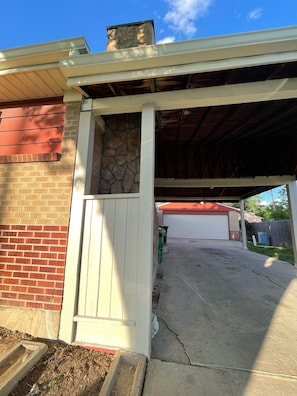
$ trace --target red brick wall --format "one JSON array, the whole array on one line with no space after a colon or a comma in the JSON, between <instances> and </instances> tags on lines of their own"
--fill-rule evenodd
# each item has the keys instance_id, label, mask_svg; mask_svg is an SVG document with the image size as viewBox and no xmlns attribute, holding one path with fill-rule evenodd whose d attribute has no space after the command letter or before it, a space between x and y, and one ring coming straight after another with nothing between
<instances>
[{"instance_id":1,"label":"red brick wall","mask_svg":"<svg viewBox=\"0 0 297 396\"><path fill-rule=\"evenodd\" d=\"M0 280L1 286L0 301L0 305L4 305L52 310L60 310L62 301L67 238L68 232L68 227L62 226L1 225L0 228L1 257L0 266Z\"/></svg>"},{"instance_id":2,"label":"red brick wall","mask_svg":"<svg viewBox=\"0 0 297 396\"><path fill-rule=\"evenodd\" d=\"M32 308L57 311L61 310L63 293L64 273L66 261L66 250L72 191L77 135L80 110L80 103L67 104L65 116L61 157L59 161L49 162L18 162L0 163L0 306Z\"/></svg>"}]
</instances>

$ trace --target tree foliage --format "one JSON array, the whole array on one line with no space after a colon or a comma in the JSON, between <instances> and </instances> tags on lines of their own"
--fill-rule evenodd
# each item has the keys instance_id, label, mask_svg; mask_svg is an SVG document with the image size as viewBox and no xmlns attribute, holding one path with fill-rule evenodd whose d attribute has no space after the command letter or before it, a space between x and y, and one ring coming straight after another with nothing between
<instances>
[{"instance_id":1,"label":"tree foliage","mask_svg":"<svg viewBox=\"0 0 297 396\"><path fill-rule=\"evenodd\" d=\"M261 217L262 217L263 221L289 219L288 206L288 201L287 194L285 186L283 186L278 193L278 197L275 201L272 194L272 201L269 205L265 205L261 204L261 195L256 195L247 199L245 202L245 210L248 212L253 213Z\"/></svg>"},{"instance_id":2,"label":"tree foliage","mask_svg":"<svg viewBox=\"0 0 297 396\"><path fill-rule=\"evenodd\" d=\"M257 215L261 207L261 196L259 195L255 195L245 200L245 210L250 213L253 213Z\"/></svg>"}]
</instances>

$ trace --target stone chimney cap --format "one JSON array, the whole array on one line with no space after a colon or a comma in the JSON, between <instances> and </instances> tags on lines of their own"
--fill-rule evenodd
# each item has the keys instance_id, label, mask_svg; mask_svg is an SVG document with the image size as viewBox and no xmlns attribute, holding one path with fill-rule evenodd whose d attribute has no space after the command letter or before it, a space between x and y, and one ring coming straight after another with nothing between
<instances>
[{"instance_id":1,"label":"stone chimney cap","mask_svg":"<svg viewBox=\"0 0 297 396\"><path fill-rule=\"evenodd\" d=\"M151 23L154 29L154 20L143 20L145 21L140 21L136 22L126 23L114 25L107 26L106 29L114 29L120 27L128 26L132 26L135 25L135 26L144 24L145 23Z\"/></svg>"}]
</instances>

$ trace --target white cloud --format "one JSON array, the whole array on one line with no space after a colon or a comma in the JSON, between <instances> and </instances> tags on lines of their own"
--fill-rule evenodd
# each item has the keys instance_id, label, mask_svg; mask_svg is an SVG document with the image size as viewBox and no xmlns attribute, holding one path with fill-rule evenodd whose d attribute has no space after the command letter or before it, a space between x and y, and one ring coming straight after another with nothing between
<instances>
[{"instance_id":1,"label":"white cloud","mask_svg":"<svg viewBox=\"0 0 297 396\"><path fill-rule=\"evenodd\" d=\"M214 0L164 0L169 4L169 9L164 18L164 20L174 31L183 33L187 36L192 36L196 33L197 29L195 23L196 19L205 15L213 1Z\"/></svg>"},{"instance_id":2,"label":"white cloud","mask_svg":"<svg viewBox=\"0 0 297 396\"><path fill-rule=\"evenodd\" d=\"M175 41L175 37L173 36L168 36L158 41L157 44L161 44L170 43Z\"/></svg>"},{"instance_id":3,"label":"white cloud","mask_svg":"<svg viewBox=\"0 0 297 396\"><path fill-rule=\"evenodd\" d=\"M256 8L250 11L248 15L248 19L250 20L254 20L258 19L262 16L263 12L263 9L258 7L259 8Z\"/></svg>"}]
</instances>

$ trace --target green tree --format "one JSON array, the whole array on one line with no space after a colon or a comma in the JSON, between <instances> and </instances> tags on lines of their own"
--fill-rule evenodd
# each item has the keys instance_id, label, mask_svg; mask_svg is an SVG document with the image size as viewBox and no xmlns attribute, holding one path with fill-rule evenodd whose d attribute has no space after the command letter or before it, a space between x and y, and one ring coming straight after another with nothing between
<instances>
[{"instance_id":1,"label":"green tree","mask_svg":"<svg viewBox=\"0 0 297 396\"><path fill-rule=\"evenodd\" d=\"M262 209L259 215L263 218L264 221L273 220L279 220L288 219L289 217L288 213L288 209L279 204L275 203L274 205L270 205L262 208Z\"/></svg>"},{"instance_id":2,"label":"green tree","mask_svg":"<svg viewBox=\"0 0 297 396\"><path fill-rule=\"evenodd\" d=\"M245 211L253 213L263 218L263 221L289 219L288 206L288 200L287 195L286 188L284 185L280 190L278 194L278 198L275 200L269 205L261 205L261 195L256 195L245 200Z\"/></svg>"},{"instance_id":3,"label":"green tree","mask_svg":"<svg viewBox=\"0 0 297 396\"><path fill-rule=\"evenodd\" d=\"M279 201L281 206L286 209L288 210L288 200L287 191L285 186L283 186L280 190L278 194Z\"/></svg>"},{"instance_id":4,"label":"green tree","mask_svg":"<svg viewBox=\"0 0 297 396\"><path fill-rule=\"evenodd\" d=\"M245 200L245 209L247 212L254 213L254 214L259 215L259 213L261 210L261 196L259 195L255 195Z\"/></svg>"}]
</instances>

